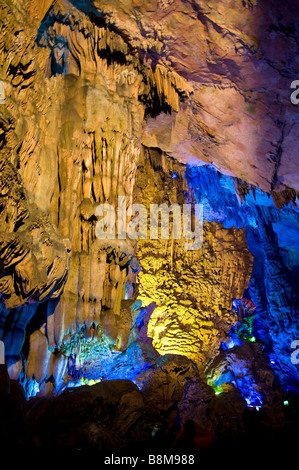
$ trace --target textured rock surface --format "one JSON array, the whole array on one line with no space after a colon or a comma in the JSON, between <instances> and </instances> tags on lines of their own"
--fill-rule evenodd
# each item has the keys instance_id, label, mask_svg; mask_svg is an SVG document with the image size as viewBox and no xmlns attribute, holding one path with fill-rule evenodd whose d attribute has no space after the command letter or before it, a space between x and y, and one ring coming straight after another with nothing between
<instances>
[{"instance_id":1,"label":"textured rock surface","mask_svg":"<svg viewBox=\"0 0 299 470\"><path fill-rule=\"evenodd\" d=\"M298 26L295 2L210 0L115 1L22 0L1 3L0 76L6 97L0 106L0 337L4 341L8 371L1 370L2 423L12 423L8 437L11 442L24 439L16 429L25 425L30 447L58 447L62 441L70 448L103 449L125 445L130 435L136 443L156 434L155 426L171 440L172 429L191 418L216 432L218 437L243 433L245 405L262 404L268 422L274 426L281 421L282 394L272 368L285 388L298 389L298 368L290 360L290 343L298 337L298 167L297 108L290 103L290 86L298 71ZM126 196L126 208L135 201L144 204L201 202L204 207L203 248L186 252L182 240L160 240L98 239L97 208L100 203L116 204L119 196ZM253 345L231 331L238 319L232 304L245 295L256 305ZM39 395L23 420L24 397L16 379L24 385L26 396ZM84 383L94 386L60 394L66 388ZM109 378L134 380L105 382L94 385L94 381ZM196 170L185 167L186 162L196 164Z\"/></svg>"},{"instance_id":2,"label":"textured rock surface","mask_svg":"<svg viewBox=\"0 0 299 470\"><path fill-rule=\"evenodd\" d=\"M232 309L232 299L241 298L249 283L252 268L253 258L247 247L244 229L225 229L222 224L205 222L203 228L203 245L200 250L185 251L186 238L182 237L178 240L174 239L171 223L169 240L139 240L137 255L140 260L139 289L139 297L145 306L155 301L156 307L150 318L147 330L148 336L153 338L153 346L162 354L169 353L185 355L194 361L201 370L217 352L221 343L236 321L236 315ZM168 158L156 153L152 156L146 156L143 165L140 160L137 179L138 201L148 208L153 203L170 205L187 203L191 198L183 174L173 180L172 175L177 173L177 169ZM163 171L158 170L163 166ZM177 336L180 340L176 341Z\"/></svg>"},{"instance_id":3,"label":"textured rock surface","mask_svg":"<svg viewBox=\"0 0 299 470\"><path fill-rule=\"evenodd\" d=\"M141 387L144 398L145 406L148 412L160 415L161 419L169 414L169 412L181 400L184 385L191 379L196 376L198 372L194 364L184 356L179 356L171 354L167 354L156 360L155 367L142 372L135 379L136 383Z\"/></svg>"},{"instance_id":4,"label":"textured rock surface","mask_svg":"<svg viewBox=\"0 0 299 470\"><path fill-rule=\"evenodd\" d=\"M27 378L59 376L64 364L56 365L59 356L55 352L69 336L83 330L87 337L105 334L118 349L124 349L131 326L131 320L122 334L120 323L121 302L125 297L125 283L134 281L134 271L129 267L136 249L128 241L120 242L109 248L95 236L96 208L99 202L115 203L118 195L126 195L128 206L132 200L137 158L140 144L141 126L145 108L137 98L144 73L125 63L118 55L128 53L127 46L123 39L103 24L97 26L76 8L69 24L69 2L55 2L43 11L33 2L28 10L25 2L17 6L6 6L3 10L5 37L2 47L2 72L5 77L6 99L3 111L3 199L3 229L1 291L5 301L2 322L14 322L14 309L18 309L14 338L4 335L8 355L17 356L21 351L24 329L36 311L37 306L32 304L51 298L40 310L40 322L44 330L44 339L32 339L29 344L29 357L36 354L45 359L34 368L34 359L27 368ZM59 41L65 36L79 55L65 54ZM115 52L115 60L106 56L106 48ZM98 45L88 45L91 34ZM55 356L49 357L49 347ZM10 222L6 225L8 214Z\"/></svg>"},{"instance_id":5,"label":"textured rock surface","mask_svg":"<svg viewBox=\"0 0 299 470\"><path fill-rule=\"evenodd\" d=\"M290 102L290 83L295 78L298 67L296 33L296 11L294 2L249 2L213 1L208 3L201 1L187 1L135 2L98 1L92 5L88 2L82 2L78 8L85 13L84 25L92 15L105 21L134 50L153 68L153 80L156 84L158 97L163 98L174 111L168 115L160 114L159 118L148 122L144 141L148 146L159 147L184 160L197 159L214 163L219 167L266 190L283 190L285 185L298 190L295 141L298 114ZM67 71L77 74L84 68L78 58L80 49L73 38L70 25L63 25L63 13L68 8L76 18L75 2L55 2L48 12L45 22L52 24L51 17L60 10L62 14L58 33L53 29L51 68L56 71ZM116 37L111 49L112 53L116 43L124 41ZM122 51L125 55L128 47L123 45ZM87 47L86 58L92 53Z\"/></svg>"},{"instance_id":6,"label":"textured rock surface","mask_svg":"<svg viewBox=\"0 0 299 470\"><path fill-rule=\"evenodd\" d=\"M233 226L245 228L247 245L254 256L253 271L246 296L250 296L256 308L252 334L260 340L271 359L271 367L274 369L285 389L298 387L298 366L291 361L291 343L299 334L298 312L299 308L298 298L299 226L299 211L290 204L278 210L272 198L268 196L257 188L248 189L242 200L236 192L236 182L220 174L211 167L188 167L186 174L187 182L192 186L197 201L203 204L203 213L206 220L221 223L228 228Z\"/></svg>"},{"instance_id":7,"label":"textured rock surface","mask_svg":"<svg viewBox=\"0 0 299 470\"><path fill-rule=\"evenodd\" d=\"M81 387L70 392L66 392L58 397L51 398L33 403L27 414L33 441L38 449L73 450L81 450L108 451L116 446L120 442L120 449L128 430L141 415L144 407L142 396L137 387L131 381L114 380L97 384L92 387Z\"/></svg>"}]
</instances>

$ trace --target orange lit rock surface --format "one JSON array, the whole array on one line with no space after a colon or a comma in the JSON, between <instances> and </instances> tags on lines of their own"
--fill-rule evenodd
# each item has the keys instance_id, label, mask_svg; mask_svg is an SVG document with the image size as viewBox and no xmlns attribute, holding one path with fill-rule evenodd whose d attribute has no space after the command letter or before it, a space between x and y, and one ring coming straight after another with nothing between
<instances>
[{"instance_id":1,"label":"orange lit rock surface","mask_svg":"<svg viewBox=\"0 0 299 470\"><path fill-rule=\"evenodd\" d=\"M39 370L38 377L51 376L61 369L48 356L47 347L53 355L69 337L83 330L86 338L106 336L117 352L128 346L130 317L124 305L127 283L131 284L130 297L136 298L136 244L128 240L112 240L102 243L95 234L97 204L106 202L114 205L119 195L127 196L127 206L133 202L138 160L141 148L157 148L181 162L210 163L223 172L240 178L240 186L253 184L268 192L275 191L278 205L295 198L298 187L296 130L299 115L289 99L291 78L297 63L296 42L290 26L294 18L292 1L281 5L270 2L194 1L102 1L88 2L24 0L4 3L1 10L0 79L4 84L5 100L0 109L1 192L2 204L0 289L3 299L2 329L9 315L13 317L7 353L14 357L20 353L25 339L25 328L32 317L39 311L38 333L29 344L44 357L45 371ZM252 259L247 249L244 232L206 223L204 229L204 245L200 251L186 254L179 242L138 243L138 254L141 262L140 297L147 302L152 295L158 303L148 328L159 352L178 350L202 363L216 352L221 339L234 321L230 310L232 297L240 297L249 279ZM149 191L155 190L155 203L162 201L165 189L159 180L160 172L153 172ZM170 180L168 200L183 203L184 198ZM174 346L174 339L180 333L182 345ZM34 375L34 360L28 370L28 378ZM190 325L197 322L199 327L189 331ZM284 19L279 23L281 8ZM40 307L41 300L49 302Z\"/></svg>"}]
</instances>

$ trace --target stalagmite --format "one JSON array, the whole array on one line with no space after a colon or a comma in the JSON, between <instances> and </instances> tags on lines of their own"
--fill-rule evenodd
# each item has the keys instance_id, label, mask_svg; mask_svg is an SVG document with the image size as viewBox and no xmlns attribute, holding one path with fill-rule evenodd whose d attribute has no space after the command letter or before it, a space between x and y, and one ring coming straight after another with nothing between
<instances>
[{"instance_id":1,"label":"stalagmite","mask_svg":"<svg viewBox=\"0 0 299 470\"><path fill-rule=\"evenodd\" d=\"M51 352L48 347L48 341L46 336L44 332L40 329L35 331L30 337L29 353L27 362L26 363L26 375L28 380L34 375L37 382L42 382L45 378L49 376L49 368L50 364Z\"/></svg>"}]
</instances>

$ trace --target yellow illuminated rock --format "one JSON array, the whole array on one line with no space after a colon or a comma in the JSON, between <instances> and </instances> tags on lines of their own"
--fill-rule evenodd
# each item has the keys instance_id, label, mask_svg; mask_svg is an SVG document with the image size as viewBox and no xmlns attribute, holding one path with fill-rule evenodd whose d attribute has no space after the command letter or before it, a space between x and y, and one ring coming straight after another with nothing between
<instances>
[{"instance_id":1,"label":"yellow illuminated rock","mask_svg":"<svg viewBox=\"0 0 299 470\"><path fill-rule=\"evenodd\" d=\"M153 345L160 354L172 353L184 355L193 360L200 370L215 356L221 342L237 319L232 306L232 299L241 297L250 280L253 258L247 247L244 229L227 229L215 222L210 223L205 220L203 230L203 244L201 249L187 252L184 245L186 241L183 237L179 240L173 240L171 224L170 225L170 240L139 240L137 253L142 271L138 274L139 288L139 297L145 307L154 301L157 305L151 316L148 326L148 336L153 338ZM187 189L182 174L184 167L177 164L173 168L173 161L160 155L160 169L164 165L163 171L157 169L159 156L150 150L146 150L144 159L140 162L137 180L138 192L138 201L148 207L152 203L163 203L172 204L182 199L182 194ZM175 179L170 178L174 171L179 172L181 176ZM172 191L168 191L168 185L172 187Z\"/></svg>"}]
</instances>

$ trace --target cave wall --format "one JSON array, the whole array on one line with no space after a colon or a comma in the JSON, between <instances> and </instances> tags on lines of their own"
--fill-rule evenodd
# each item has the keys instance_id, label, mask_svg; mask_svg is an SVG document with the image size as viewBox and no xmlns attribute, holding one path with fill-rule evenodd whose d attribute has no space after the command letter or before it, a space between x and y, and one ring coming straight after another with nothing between
<instances>
[{"instance_id":1,"label":"cave wall","mask_svg":"<svg viewBox=\"0 0 299 470\"><path fill-rule=\"evenodd\" d=\"M202 203L204 218L208 221L216 221L224 224L224 227L243 227L246 234L246 243L254 258L252 274L245 296L251 298L256 308L253 326L253 334L263 343L263 347L271 359L271 366L279 378L285 389L298 389L298 366L291 361L292 348L291 344L298 336L298 274L297 270L299 249L299 216L298 209L291 202L278 210L275 199L257 188L252 188L237 181L226 177L210 166L202 167L188 166L186 173L186 178L189 185L193 188L197 201Z\"/></svg>"},{"instance_id":2,"label":"cave wall","mask_svg":"<svg viewBox=\"0 0 299 470\"><path fill-rule=\"evenodd\" d=\"M138 241L137 257L140 261L140 273L138 277L139 289L139 297L144 307L154 302L156 306L148 325L148 336L153 337L153 345L160 354L174 353L184 355L193 360L200 371L204 370L207 363L217 355L221 342L225 339L236 319L236 315L232 309L232 299L241 299L250 279L253 263L253 257L247 247L244 228L224 228L222 223L203 221L203 244L200 249L187 251L185 246L186 240L183 236L178 240L174 238L173 225L172 221L169 240L142 239ZM149 210L151 204L165 204L169 207L174 204L195 204L195 197L186 183L184 165L179 165L157 151L147 150L144 154L144 160L139 161L137 176L138 200Z\"/></svg>"},{"instance_id":3,"label":"cave wall","mask_svg":"<svg viewBox=\"0 0 299 470\"><path fill-rule=\"evenodd\" d=\"M10 376L21 380L28 395L57 393L67 383L113 377L134 378L155 364L156 354L182 354L193 360L201 374L220 352L238 319L232 301L248 295L256 306L256 335L265 345L274 369L284 385L298 386L298 372L290 360L290 342L297 338L298 292L297 288L298 230L296 110L289 100L290 80L296 72L298 54L292 2L200 2L165 1L157 2L83 2L60 0L8 2L2 6L1 59L0 79L4 82L5 100L1 107L1 188L1 306L0 325ZM126 196L127 208L133 203L202 203L204 207L203 248L186 254L179 240L99 240L96 235L96 207L101 203L116 204L118 196ZM285 227L290 231L289 239L284 235Z\"/></svg>"}]
</instances>

